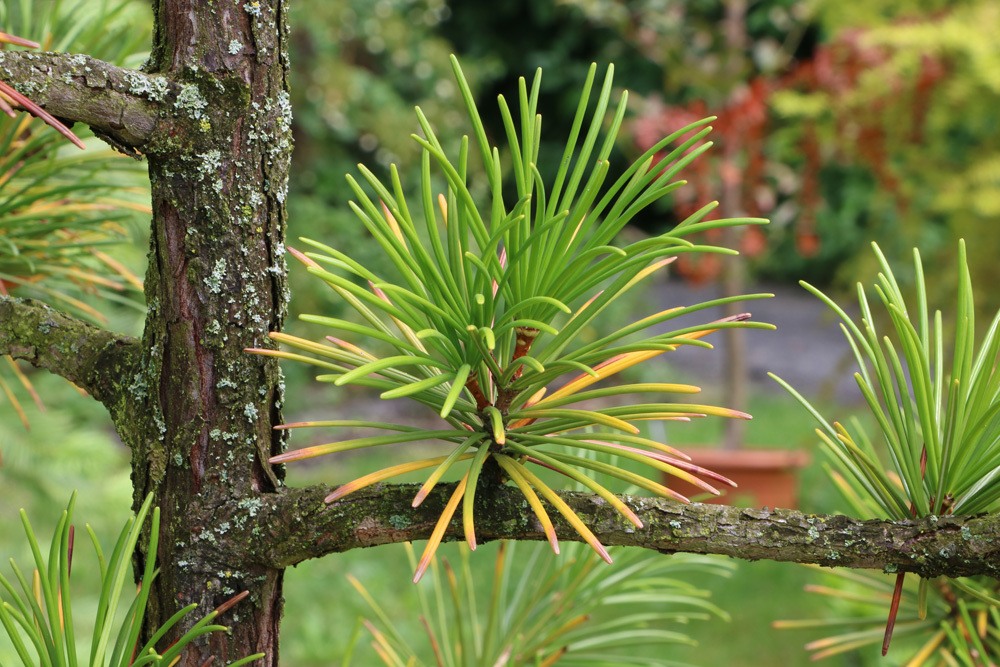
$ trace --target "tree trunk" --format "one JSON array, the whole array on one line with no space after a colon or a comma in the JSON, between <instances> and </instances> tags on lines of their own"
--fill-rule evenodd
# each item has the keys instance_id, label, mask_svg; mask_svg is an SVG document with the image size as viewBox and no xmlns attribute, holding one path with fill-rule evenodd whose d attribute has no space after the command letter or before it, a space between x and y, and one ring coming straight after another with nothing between
<instances>
[{"instance_id":1,"label":"tree trunk","mask_svg":"<svg viewBox=\"0 0 1000 667\"><path fill-rule=\"evenodd\" d=\"M148 150L153 216L146 289L149 310L143 337L143 364L131 383L132 393L116 416L121 436L132 448L135 504L151 492L162 513L159 553L161 572L153 587L146 631L160 625L185 604L199 603L199 617L244 590L250 595L218 621L234 627L231 635L213 633L210 642L186 653L180 665L202 665L206 659L233 660L260 651L269 656L262 664L277 666L282 570L235 562L224 537L235 523L253 516L263 494L273 493L280 483L265 460L283 445L274 425L280 422L283 384L275 362L245 353L244 348L266 346L268 332L281 329L286 303L284 251L285 200L291 147L284 6L280 0L212 4L199 0L161 0L155 3L155 32L150 68L181 85L170 110L177 131L156 138ZM222 510L235 504L243 509L243 517Z\"/></svg>"}]
</instances>

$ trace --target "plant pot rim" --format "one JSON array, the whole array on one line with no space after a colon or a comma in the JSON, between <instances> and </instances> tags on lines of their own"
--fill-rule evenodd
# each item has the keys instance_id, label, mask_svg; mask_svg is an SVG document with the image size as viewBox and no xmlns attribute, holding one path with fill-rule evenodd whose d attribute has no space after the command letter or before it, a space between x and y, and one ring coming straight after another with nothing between
<instances>
[{"instance_id":1,"label":"plant pot rim","mask_svg":"<svg viewBox=\"0 0 1000 667\"><path fill-rule=\"evenodd\" d=\"M801 450L745 449L695 448L681 449L698 464L711 469L715 467L737 467L747 469L796 469L801 468L808 464L811 458L808 452Z\"/></svg>"}]
</instances>

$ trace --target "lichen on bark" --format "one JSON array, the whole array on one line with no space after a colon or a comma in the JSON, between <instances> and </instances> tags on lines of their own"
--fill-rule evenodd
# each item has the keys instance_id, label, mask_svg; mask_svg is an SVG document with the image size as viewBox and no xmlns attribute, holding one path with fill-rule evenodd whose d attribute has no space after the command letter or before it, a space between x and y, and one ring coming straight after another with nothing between
<instances>
[{"instance_id":1,"label":"lichen on bark","mask_svg":"<svg viewBox=\"0 0 1000 667\"><path fill-rule=\"evenodd\" d=\"M110 408L117 404L122 393L120 379L129 374L137 362L139 344L134 338L104 330L34 300L0 296L0 355L8 355L56 373L78 385Z\"/></svg>"},{"instance_id":2,"label":"lichen on bark","mask_svg":"<svg viewBox=\"0 0 1000 667\"><path fill-rule=\"evenodd\" d=\"M926 577L983 574L1000 577L1000 514L975 517L939 517L903 522L853 519L842 515L812 515L788 509L755 509L694 503L686 505L668 499L624 496L626 503L642 520L645 528L637 529L603 500L591 494L563 492L562 497L605 545L640 547L664 553L684 552L721 555L750 560L764 559L832 566L914 572ZM353 494L328 506L323 501L327 488L290 489L269 499L241 534L245 557L284 568L307 559L356 548L420 539L429 533L453 489L453 485L440 485L417 510L406 506L418 490L414 485L382 485ZM476 532L479 543L497 539L546 540L545 534L513 489L496 489L502 497L489 499L489 511L477 513ZM561 539L581 539L553 508L550 513ZM454 520L444 539L461 540L464 535L460 520Z\"/></svg>"},{"instance_id":3,"label":"lichen on bark","mask_svg":"<svg viewBox=\"0 0 1000 667\"><path fill-rule=\"evenodd\" d=\"M98 134L118 148L135 155L144 150L150 140L171 131L158 111L162 104L176 94L177 87L166 78L124 68L82 54L38 53L23 51L0 52L0 79L10 82L22 93L56 116L87 124Z\"/></svg>"},{"instance_id":4,"label":"lichen on bark","mask_svg":"<svg viewBox=\"0 0 1000 667\"><path fill-rule=\"evenodd\" d=\"M282 445L281 434L271 429L280 420L281 378L274 361L246 354L243 349L267 345L267 332L281 328L287 296L283 256L284 206L291 146L289 118L280 101L287 95L286 70L280 47L267 57L260 53L265 43L281 44L280 3L261 3L262 11L254 16L236 5L206 10L203 2L158 2L152 68L174 80L181 91L164 110L177 130L170 140L153 144L148 152L153 204L153 225L145 294L150 307L143 338L147 378L146 412L154 417L135 436L133 467L137 499L152 491L164 515L159 556L163 571L155 587L155 603L148 621L150 629L173 613L177 605L196 601L203 609L213 608L241 589L252 594L239 608L241 622L231 636L214 638L182 664L199 664L210 656L232 659L259 649L269 654L265 664L277 664L277 632L280 613L281 569L240 561L229 547L232 524L222 518L229 504L272 494L281 482L265 460ZM237 54L222 53L212 46L221 36L257 46Z\"/></svg>"}]
</instances>

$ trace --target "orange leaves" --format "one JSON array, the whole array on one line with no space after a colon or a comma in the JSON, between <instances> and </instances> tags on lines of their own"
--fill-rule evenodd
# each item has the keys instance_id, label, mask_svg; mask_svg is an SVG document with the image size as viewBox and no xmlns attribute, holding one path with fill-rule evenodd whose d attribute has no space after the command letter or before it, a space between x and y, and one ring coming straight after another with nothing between
<instances>
[{"instance_id":1,"label":"orange leaves","mask_svg":"<svg viewBox=\"0 0 1000 667\"><path fill-rule=\"evenodd\" d=\"M427 544L419 562L413 579L414 583L420 580L430 563L433 556L443 537L444 533L454 514L465 492L468 476L467 474L460 481L453 492L428 540Z\"/></svg>"},{"instance_id":2,"label":"orange leaves","mask_svg":"<svg viewBox=\"0 0 1000 667\"><path fill-rule=\"evenodd\" d=\"M41 47L39 43L19 37L0 31L0 43L6 43L18 46L37 49Z\"/></svg>"},{"instance_id":3,"label":"orange leaves","mask_svg":"<svg viewBox=\"0 0 1000 667\"><path fill-rule=\"evenodd\" d=\"M391 466L355 479L340 486L325 498L325 502L329 503L334 502L347 495L363 488L400 475L433 466L438 465L449 458L445 456L438 457ZM465 460L471 458L472 454L460 455L454 460Z\"/></svg>"},{"instance_id":4,"label":"orange leaves","mask_svg":"<svg viewBox=\"0 0 1000 667\"><path fill-rule=\"evenodd\" d=\"M13 117L13 110L8 104L17 104L33 115L39 118L52 127L72 143L81 149L85 149L85 146L79 138L60 121L5 82L0 81L0 99L5 101L4 111Z\"/></svg>"},{"instance_id":5,"label":"orange leaves","mask_svg":"<svg viewBox=\"0 0 1000 667\"><path fill-rule=\"evenodd\" d=\"M537 406L571 395L595 383L656 357L665 352L674 350L677 346L671 346L665 349L643 350L621 354L595 366L592 373L584 373L571 380L554 392L537 402ZM709 334L714 333L717 329L708 328L701 330L678 337L687 340L697 340ZM736 316L745 320L746 316ZM726 318L723 322L734 318Z\"/></svg>"},{"instance_id":6,"label":"orange leaves","mask_svg":"<svg viewBox=\"0 0 1000 667\"><path fill-rule=\"evenodd\" d=\"M539 401L536 405L541 406L548 402L570 395L618 373L662 354L666 350L648 350L623 354L613 358L596 366L593 374L584 373L569 381L558 390Z\"/></svg>"}]
</instances>

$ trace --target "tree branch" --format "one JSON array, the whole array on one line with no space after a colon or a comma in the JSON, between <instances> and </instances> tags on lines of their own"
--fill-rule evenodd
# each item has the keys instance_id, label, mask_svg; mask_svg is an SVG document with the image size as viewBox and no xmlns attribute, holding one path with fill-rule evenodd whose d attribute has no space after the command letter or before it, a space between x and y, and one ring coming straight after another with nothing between
<instances>
[{"instance_id":1,"label":"tree branch","mask_svg":"<svg viewBox=\"0 0 1000 667\"><path fill-rule=\"evenodd\" d=\"M760 510L694 503L686 505L659 498L622 497L643 521L645 528L636 530L603 500L591 494L564 492L562 496L606 546L637 546L666 553L681 552L724 555L750 560L769 560L918 573L924 577L984 575L1000 577L1000 514L971 517L944 517L902 522L874 520L862 521L839 515L808 515L794 510ZM329 487L292 488L265 500L262 507L253 509L251 518L234 516L234 525L247 525L245 556L273 567L287 567L310 558L362 547L427 538L453 487L439 487L417 510L409 507L418 487L409 485L385 485L356 493L326 507L323 502ZM540 526L513 489L483 508L477 495L476 533L480 543L496 539L545 540ZM579 537L551 506L547 508L561 539L580 541ZM461 520L454 519L444 539L462 539Z\"/></svg>"},{"instance_id":2,"label":"tree branch","mask_svg":"<svg viewBox=\"0 0 1000 667\"><path fill-rule=\"evenodd\" d=\"M161 115L158 111L177 88L166 77L148 74L120 67L84 55L57 53L35 53L24 51L0 51L0 77L50 113L65 120L86 123L97 134L109 139L118 148L142 150L156 136Z\"/></svg>"},{"instance_id":3,"label":"tree branch","mask_svg":"<svg viewBox=\"0 0 1000 667\"><path fill-rule=\"evenodd\" d=\"M57 311L42 303L32 300L0 296L0 355L9 355L59 375L86 390L96 399L109 406L123 399L121 385L133 376L140 351L137 339L105 330Z\"/></svg>"}]
</instances>

